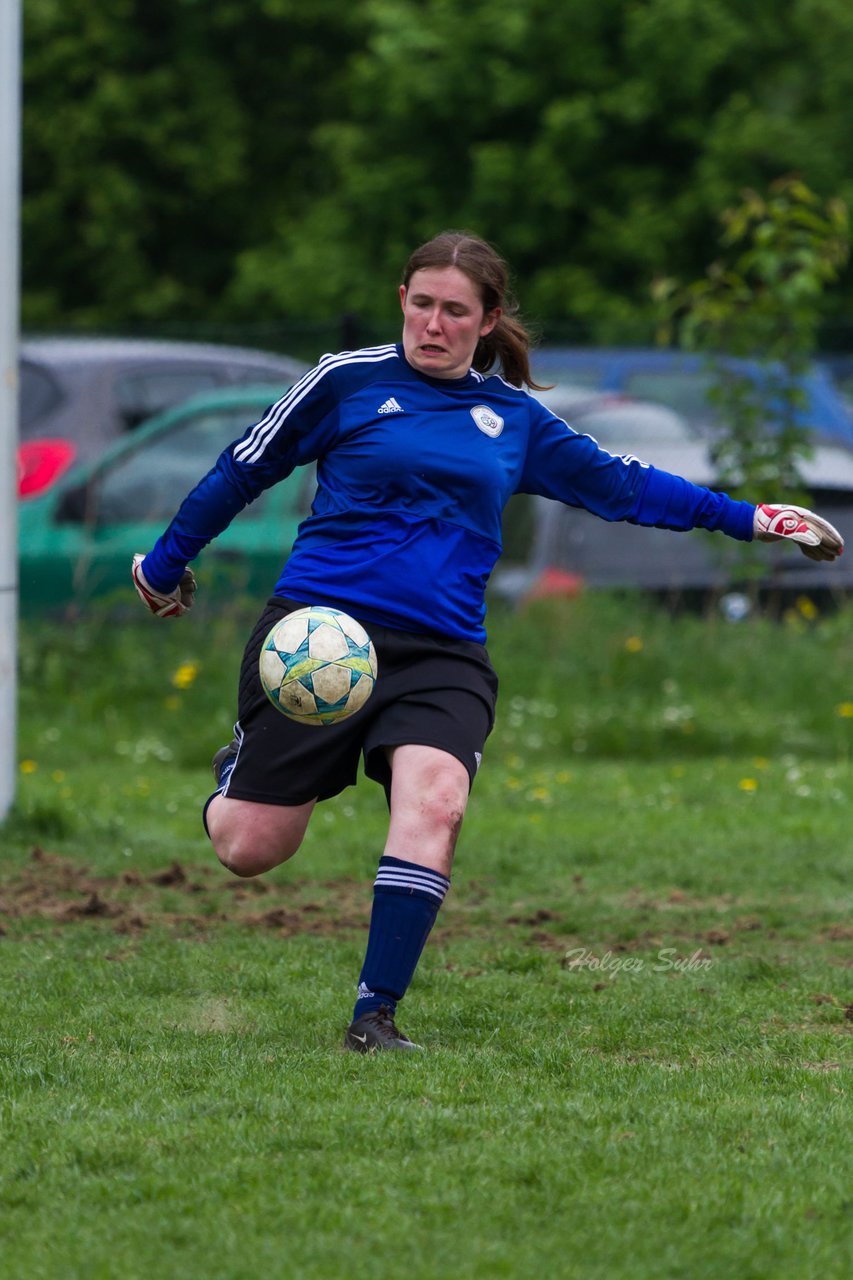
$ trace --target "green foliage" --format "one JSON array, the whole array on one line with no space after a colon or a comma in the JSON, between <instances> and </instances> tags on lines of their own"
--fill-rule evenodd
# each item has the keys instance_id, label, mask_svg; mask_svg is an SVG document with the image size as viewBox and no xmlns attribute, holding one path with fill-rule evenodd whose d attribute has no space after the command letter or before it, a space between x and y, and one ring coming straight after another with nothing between
<instances>
[{"instance_id":1,"label":"green foliage","mask_svg":"<svg viewBox=\"0 0 853 1280\"><path fill-rule=\"evenodd\" d=\"M683 345L692 350L724 350L732 355L781 362L796 373L804 373L815 347L821 297L826 287L836 282L849 254L849 225L846 206L837 198L823 202L798 178L784 178L772 183L766 196L750 190L743 192L740 204L722 213L724 257L712 263L703 277L675 295L675 304L682 308L678 333Z\"/></svg>"},{"instance_id":2,"label":"green foliage","mask_svg":"<svg viewBox=\"0 0 853 1280\"><path fill-rule=\"evenodd\" d=\"M338 110L358 8L320 0L308 6L293 0L260 0L250 7L232 2L209 7L192 0L124 0L107 6L86 0L29 0L25 3L23 266L23 316L26 325L115 326L194 316L200 321L223 316L222 301L241 251L284 220L299 216L319 178L318 159L305 143L317 119Z\"/></svg>"},{"instance_id":3,"label":"green foliage","mask_svg":"<svg viewBox=\"0 0 853 1280\"><path fill-rule=\"evenodd\" d=\"M647 337L653 328L648 282L661 272L691 279L704 268L715 215L747 183L759 189L780 173L798 171L813 190L853 199L853 60L842 55L853 38L853 14L847 0L757 0L746 13L739 0L566 1L557 7L542 0L336 0L201 4L194 0L125 0L109 6L85 0L25 0L23 307L25 324L92 327L230 322L259 327L292 317L315 322L350 311L383 328L395 320L394 280L413 243L448 225L470 226L497 242L516 269L521 300L550 336L564 331L598 340ZM834 306L849 306L849 280Z\"/></svg>"},{"instance_id":4,"label":"green foliage","mask_svg":"<svg viewBox=\"0 0 853 1280\"><path fill-rule=\"evenodd\" d=\"M802 413L809 409L800 380L808 370L816 351L825 289L837 281L850 253L847 208L838 198L823 202L798 178L785 178L772 183L766 195L744 191L740 204L724 212L723 257L713 262L702 278L684 287L671 280L658 280L654 293L666 316L660 337L666 341L674 335L686 350L707 352L715 380L710 398L719 413L714 453L722 484L750 501L760 501L774 490L785 494L802 486L797 463L809 454L812 435ZM720 358L719 353L759 362L764 374L758 382Z\"/></svg>"}]
</instances>

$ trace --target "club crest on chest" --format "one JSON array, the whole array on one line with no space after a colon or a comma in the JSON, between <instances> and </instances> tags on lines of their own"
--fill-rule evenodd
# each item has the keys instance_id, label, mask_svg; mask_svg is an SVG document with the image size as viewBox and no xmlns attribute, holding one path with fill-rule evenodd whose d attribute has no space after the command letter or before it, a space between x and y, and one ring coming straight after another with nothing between
<instances>
[{"instance_id":1,"label":"club crest on chest","mask_svg":"<svg viewBox=\"0 0 853 1280\"><path fill-rule=\"evenodd\" d=\"M470 410L473 420L481 432L490 437L494 438L500 435L504 426L504 419L487 406L483 405L477 405Z\"/></svg>"}]
</instances>

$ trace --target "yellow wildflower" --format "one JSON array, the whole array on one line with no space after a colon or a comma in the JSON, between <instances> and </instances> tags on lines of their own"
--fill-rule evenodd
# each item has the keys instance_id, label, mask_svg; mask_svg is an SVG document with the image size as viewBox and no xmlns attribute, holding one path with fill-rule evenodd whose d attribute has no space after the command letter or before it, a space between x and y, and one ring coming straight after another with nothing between
<instances>
[{"instance_id":1,"label":"yellow wildflower","mask_svg":"<svg viewBox=\"0 0 853 1280\"><path fill-rule=\"evenodd\" d=\"M193 662L186 662L181 664L172 676L172 684L179 689L184 689L189 687L195 680L198 674L199 669L197 664Z\"/></svg>"}]
</instances>

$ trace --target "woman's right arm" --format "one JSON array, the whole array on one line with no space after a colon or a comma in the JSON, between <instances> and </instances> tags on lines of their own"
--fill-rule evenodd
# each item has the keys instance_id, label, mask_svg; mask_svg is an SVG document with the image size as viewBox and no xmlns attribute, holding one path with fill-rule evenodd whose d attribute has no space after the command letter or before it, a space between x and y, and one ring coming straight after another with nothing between
<instances>
[{"instance_id":1,"label":"woman's right arm","mask_svg":"<svg viewBox=\"0 0 853 1280\"><path fill-rule=\"evenodd\" d=\"M323 361L308 373L218 458L215 464L186 497L166 530L140 563L146 583L158 593L168 595L177 588L189 564L205 546L226 529L238 513L268 487L287 477L296 467L317 459L334 441L337 423L337 401L335 369Z\"/></svg>"}]
</instances>

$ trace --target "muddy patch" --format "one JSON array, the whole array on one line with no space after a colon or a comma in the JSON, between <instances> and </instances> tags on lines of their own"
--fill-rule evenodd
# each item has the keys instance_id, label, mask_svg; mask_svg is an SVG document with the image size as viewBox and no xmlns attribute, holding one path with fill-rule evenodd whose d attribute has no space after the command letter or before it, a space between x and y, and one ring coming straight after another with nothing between
<instances>
[{"instance_id":1,"label":"muddy patch","mask_svg":"<svg viewBox=\"0 0 853 1280\"><path fill-rule=\"evenodd\" d=\"M271 930L286 936L305 933L328 934L368 928L371 894L370 881L289 882L278 885L269 881L234 880L214 867L183 866L177 862L146 875L134 870L111 876L93 874L87 866L34 847L27 865L5 878L0 886L0 931L8 934L16 922L64 924L104 921L119 933L135 933L157 925L203 930L224 923Z\"/></svg>"}]
</instances>

